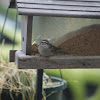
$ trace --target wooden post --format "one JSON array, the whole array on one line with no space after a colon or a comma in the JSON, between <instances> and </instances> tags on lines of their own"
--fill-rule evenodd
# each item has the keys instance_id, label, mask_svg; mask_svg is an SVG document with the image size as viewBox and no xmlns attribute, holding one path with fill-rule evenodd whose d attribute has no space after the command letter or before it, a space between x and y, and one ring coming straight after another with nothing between
<instances>
[{"instance_id":1,"label":"wooden post","mask_svg":"<svg viewBox=\"0 0 100 100\"><path fill-rule=\"evenodd\" d=\"M32 39L32 28L33 16L28 16L22 15L21 23L21 27L22 39L22 49L23 53L25 53L27 55L31 55L31 51Z\"/></svg>"},{"instance_id":2,"label":"wooden post","mask_svg":"<svg viewBox=\"0 0 100 100\"><path fill-rule=\"evenodd\" d=\"M25 53L27 55L31 55L31 51L32 39L32 28L33 16L28 16L22 15L22 20L21 18L22 24L21 22L22 36L22 49L23 53ZM36 94L36 100L42 100L42 82L43 70L38 69L37 72L37 79Z\"/></svg>"},{"instance_id":3,"label":"wooden post","mask_svg":"<svg viewBox=\"0 0 100 100\"><path fill-rule=\"evenodd\" d=\"M36 91L36 100L42 100L43 96L42 95L42 85L43 73L43 69L38 69L37 72L37 78Z\"/></svg>"}]
</instances>

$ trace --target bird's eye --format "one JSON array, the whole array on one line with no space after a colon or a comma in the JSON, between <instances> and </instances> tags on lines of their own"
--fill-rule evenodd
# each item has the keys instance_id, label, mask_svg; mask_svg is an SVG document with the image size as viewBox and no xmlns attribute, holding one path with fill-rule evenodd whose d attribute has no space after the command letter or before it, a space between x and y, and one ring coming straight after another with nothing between
<instances>
[{"instance_id":1,"label":"bird's eye","mask_svg":"<svg viewBox=\"0 0 100 100\"><path fill-rule=\"evenodd\" d=\"M41 43L42 45L49 44L47 42L42 41Z\"/></svg>"}]
</instances>

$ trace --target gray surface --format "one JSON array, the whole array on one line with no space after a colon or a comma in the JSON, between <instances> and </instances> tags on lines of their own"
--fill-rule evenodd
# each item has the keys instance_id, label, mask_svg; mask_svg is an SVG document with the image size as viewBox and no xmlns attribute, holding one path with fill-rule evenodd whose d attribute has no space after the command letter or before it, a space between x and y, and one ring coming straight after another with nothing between
<instances>
[{"instance_id":1,"label":"gray surface","mask_svg":"<svg viewBox=\"0 0 100 100\"><path fill-rule=\"evenodd\" d=\"M9 62L14 62L15 60L15 52L18 50L10 50L9 53Z\"/></svg>"},{"instance_id":2,"label":"gray surface","mask_svg":"<svg viewBox=\"0 0 100 100\"><path fill-rule=\"evenodd\" d=\"M44 16L42 15L47 16L63 16L76 17L80 17L85 18L85 17L89 18L87 17L96 18L100 18L100 2L99 0L93 1L95 0L74 0L68 1L70 0L66 1L43 1L45 0L41 1L31 0L30 1L26 0L17 0L17 6L19 14L24 15L24 14L27 15L37 15L42 16L40 15Z\"/></svg>"},{"instance_id":3,"label":"gray surface","mask_svg":"<svg viewBox=\"0 0 100 100\"><path fill-rule=\"evenodd\" d=\"M22 40L22 51L26 54L30 55L31 53L32 37L32 25L33 17L31 16L24 16L23 14L21 21L21 26Z\"/></svg>"},{"instance_id":4,"label":"gray surface","mask_svg":"<svg viewBox=\"0 0 100 100\"><path fill-rule=\"evenodd\" d=\"M18 51L16 52L15 61L18 66L18 68L23 69L56 69L71 68L100 68L100 56L57 56L47 57L31 56L25 55L22 51Z\"/></svg>"}]
</instances>

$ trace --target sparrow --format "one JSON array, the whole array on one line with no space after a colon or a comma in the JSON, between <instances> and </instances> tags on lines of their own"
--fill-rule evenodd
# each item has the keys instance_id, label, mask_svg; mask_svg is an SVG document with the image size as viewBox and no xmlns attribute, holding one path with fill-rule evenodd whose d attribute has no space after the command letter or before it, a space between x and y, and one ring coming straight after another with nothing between
<instances>
[{"instance_id":1,"label":"sparrow","mask_svg":"<svg viewBox=\"0 0 100 100\"><path fill-rule=\"evenodd\" d=\"M60 52L64 52L60 49L62 48L58 48L53 45L47 40L43 40L39 43L41 44L38 46L38 52L43 56L48 57L54 54L55 53Z\"/></svg>"}]
</instances>

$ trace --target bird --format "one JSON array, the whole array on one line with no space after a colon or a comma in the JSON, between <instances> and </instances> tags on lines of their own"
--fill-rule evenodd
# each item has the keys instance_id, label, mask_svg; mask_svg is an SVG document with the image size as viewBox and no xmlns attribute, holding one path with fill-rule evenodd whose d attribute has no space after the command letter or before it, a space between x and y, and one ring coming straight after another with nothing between
<instances>
[{"instance_id":1,"label":"bird","mask_svg":"<svg viewBox=\"0 0 100 100\"><path fill-rule=\"evenodd\" d=\"M46 40L43 40L41 41L39 46L38 47L38 51L42 57L43 56L48 57L54 54L54 53L61 52L59 53L64 52L61 48L56 47L49 42L49 41L45 39Z\"/></svg>"}]
</instances>

